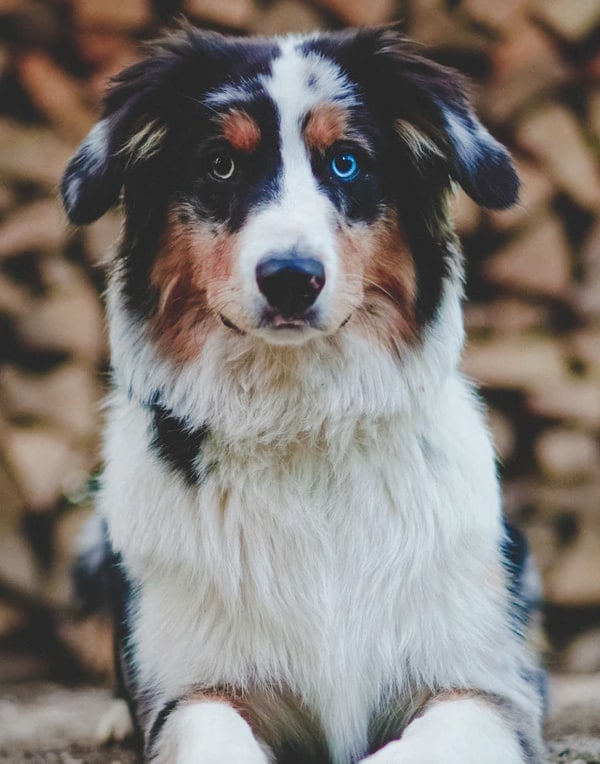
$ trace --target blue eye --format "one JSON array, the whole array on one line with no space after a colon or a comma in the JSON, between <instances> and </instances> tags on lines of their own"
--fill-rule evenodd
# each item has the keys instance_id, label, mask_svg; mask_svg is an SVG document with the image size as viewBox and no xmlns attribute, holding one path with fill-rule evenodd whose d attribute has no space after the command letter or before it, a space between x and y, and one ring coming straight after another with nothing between
<instances>
[{"instance_id":1,"label":"blue eye","mask_svg":"<svg viewBox=\"0 0 600 764\"><path fill-rule=\"evenodd\" d=\"M346 181L352 180L356 178L359 172L359 166L357 158L350 152L346 151L335 154L331 160L331 168L334 175L341 180Z\"/></svg>"}]
</instances>

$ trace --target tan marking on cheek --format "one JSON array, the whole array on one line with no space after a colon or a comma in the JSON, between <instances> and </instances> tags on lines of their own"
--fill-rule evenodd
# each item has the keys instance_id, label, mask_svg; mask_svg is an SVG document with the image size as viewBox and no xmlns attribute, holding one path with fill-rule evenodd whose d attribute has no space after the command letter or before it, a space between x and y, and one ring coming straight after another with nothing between
<instances>
[{"instance_id":1,"label":"tan marking on cheek","mask_svg":"<svg viewBox=\"0 0 600 764\"><path fill-rule=\"evenodd\" d=\"M347 132L347 117L345 111L335 104L323 104L313 108L308 115L303 130L306 143L309 149L321 152L327 149L334 143L344 138Z\"/></svg>"},{"instance_id":2,"label":"tan marking on cheek","mask_svg":"<svg viewBox=\"0 0 600 764\"><path fill-rule=\"evenodd\" d=\"M417 292L416 273L413 259L396 223L381 223L374 235L375 243L373 252L365 270L365 286L366 300L380 317L382 323L376 322L376 333L381 341L397 346L398 342L412 342L417 338L416 304Z\"/></svg>"},{"instance_id":3,"label":"tan marking on cheek","mask_svg":"<svg viewBox=\"0 0 600 764\"><path fill-rule=\"evenodd\" d=\"M203 345L209 332L220 324L218 312L211 308L211 297L223 289L231 277L234 244L233 237L226 235L215 235L184 226L174 221L174 215L170 215L161 249L151 272L150 283L158 294L157 312L152 321L152 331L158 345L165 354L179 362L186 362L197 356Z\"/></svg>"},{"instance_id":4,"label":"tan marking on cheek","mask_svg":"<svg viewBox=\"0 0 600 764\"><path fill-rule=\"evenodd\" d=\"M220 121L224 138L231 144L234 149L247 153L251 153L256 150L261 138L261 132L257 123L244 111L235 109L229 112L222 117Z\"/></svg>"},{"instance_id":5,"label":"tan marking on cheek","mask_svg":"<svg viewBox=\"0 0 600 764\"><path fill-rule=\"evenodd\" d=\"M394 349L404 342L413 342L418 332L416 318L416 273L412 258L396 222L383 221L369 226L357 226L343 234L340 241L340 249L346 285L353 293L353 302L361 301L350 324L388 348Z\"/></svg>"}]
</instances>

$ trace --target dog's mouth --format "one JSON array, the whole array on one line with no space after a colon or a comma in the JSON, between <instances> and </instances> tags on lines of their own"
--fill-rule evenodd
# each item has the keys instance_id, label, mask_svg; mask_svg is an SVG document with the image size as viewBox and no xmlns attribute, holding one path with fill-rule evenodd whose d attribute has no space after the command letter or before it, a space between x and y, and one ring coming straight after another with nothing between
<instances>
[{"instance_id":1,"label":"dog's mouth","mask_svg":"<svg viewBox=\"0 0 600 764\"><path fill-rule=\"evenodd\" d=\"M296 332L300 332L307 329L314 329L318 330L322 329L316 310L310 310L300 313L284 313L275 309L269 308L264 310L259 324L259 328L273 330L277 332L289 330Z\"/></svg>"},{"instance_id":2,"label":"dog's mouth","mask_svg":"<svg viewBox=\"0 0 600 764\"><path fill-rule=\"evenodd\" d=\"M246 334L238 327L230 320L225 316L223 314L219 314L220 319L223 324L228 328L239 334Z\"/></svg>"},{"instance_id":3,"label":"dog's mouth","mask_svg":"<svg viewBox=\"0 0 600 764\"><path fill-rule=\"evenodd\" d=\"M277 314L272 317L269 325L276 330L283 329L300 329L315 325L311 321L306 318L300 317L287 317Z\"/></svg>"},{"instance_id":4,"label":"dog's mouth","mask_svg":"<svg viewBox=\"0 0 600 764\"><path fill-rule=\"evenodd\" d=\"M299 330L310 327L316 328L314 322L307 318L303 317L287 317L277 314L262 320L259 328L264 328L278 330ZM223 314L219 314L220 319L224 326L240 334L246 334L237 325Z\"/></svg>"},{"instance_id":5,"label":"dog's mouth","mask_svg":"<svg viewBox=\"0 0 600 764\"><path fill-rule=\"evenodd\" d=\"M318 329L321 328L317 325L313 315L309 313L303 316L284 316L275 312L269 316L265 316L261 322L260 328L266 329L299 331L309 328ZM247 333L242 330L223 314L219 314L219 317L224 326L239 334L243 334ZM350 321L352 314L349 314L337 328L341 329Z\"/></svg>"}]
</instances>

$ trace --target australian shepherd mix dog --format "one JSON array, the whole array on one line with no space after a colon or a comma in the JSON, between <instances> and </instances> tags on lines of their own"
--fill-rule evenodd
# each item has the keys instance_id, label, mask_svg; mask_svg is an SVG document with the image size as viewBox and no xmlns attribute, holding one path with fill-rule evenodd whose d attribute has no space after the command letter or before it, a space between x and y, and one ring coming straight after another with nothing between
<instances>
[{"instance_id":1,"label":"australian shepherd mix dog","mask_svg":"<svg viewBox=\"0 0 600 764\"><path fill-rule=\"evenodd\" d=\"M98 509L105 524L123 683L147 760L161 764L254 764L301 762L392 764L522 764L542 761L540 681L526 638L529 617L527 557L519 537L503 522L493 450L480 402L458 369L464 339L461 312L463 264L449 209L456 184L484 208L506 208L517 199L518 180L506 150L478 123L459 75L420 56L394 26L326 34L242 40L186 29L154 45L148 57L121 73L107 96L103 117L80 146L65 175L61 191L69 218L80 225L97 219L122 196L126 222L112 261L107 292L114 381L105 440L105 471Z\"/></svg>"}]
</instances>

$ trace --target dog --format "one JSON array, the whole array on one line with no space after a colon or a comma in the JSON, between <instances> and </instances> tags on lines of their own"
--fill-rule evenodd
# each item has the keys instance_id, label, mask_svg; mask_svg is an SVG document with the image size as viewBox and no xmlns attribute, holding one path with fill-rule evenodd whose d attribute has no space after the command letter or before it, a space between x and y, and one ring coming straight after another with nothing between
<instances>
[{"instance_id":1,"label":"dog","mask_svg":"<svg viewBox=\"0 0 600 764\"><path fill-rule=\"evenodd\" d=\"M527 638L535 596L531 563L521 539L503 520L493 447L478 394L458 370L463 344L463 258L452 224L451 201L457 185L484 208L503 209L517 201L519 181L510 156L476 118L460 75L426 58L393 26L279 38L231 38L186 27L155 43L146 57L117 76L106 98L103 115L69 163L61 187L66 213L75 224L92 223L122 198L124 228L109 267L107 294L113 377L105 439L105 467L97 509L108 531L103 558L113 599L120 675L147 762L189 764L316 762L382 764L520 764L542 762L540 670Z\"/></svg>"}]
</instances>

